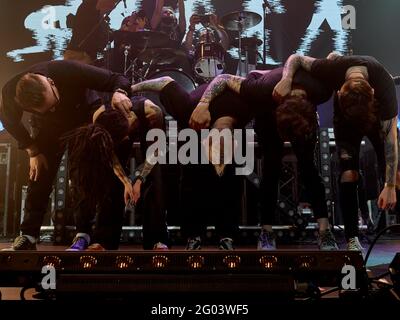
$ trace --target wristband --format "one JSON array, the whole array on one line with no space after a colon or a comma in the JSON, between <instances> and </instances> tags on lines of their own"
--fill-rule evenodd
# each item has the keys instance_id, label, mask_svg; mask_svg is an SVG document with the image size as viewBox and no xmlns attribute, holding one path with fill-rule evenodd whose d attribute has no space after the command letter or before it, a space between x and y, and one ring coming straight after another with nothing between
<instances>
[{"instance_id":1,"label":"wristband","mask_svg":"<svg viewBox=\"0 0 400 320\"><path fill-rule=\"evenodd\" d=\"M141 175L140 171L136 171L134 174L134 176L132 180L132 184L135 184L137 180L141 180L143 184L146 182L146 178Z\"/></svg>"},{"instance_id":2,"label":"wristband","mask_svg":"<svg viewBox=\"0 0 400 320\"><path fill-rule=\"evenodd\" d=\"M128 93L124 90L120 88L119 88L115 90L114 93L119 92L117 93L121 93L127 96L128 96Z\"/></svg>"},{"instance_id":3,"label":"wristband","mask_svg":"<svg viewBox=\"0 0 400 320\"><path fill-rule=\"evenodd\" d=\"M396 184L390 183L385 183L385 187L394 188L396 187Z\"/></svg>"}]
</instances>

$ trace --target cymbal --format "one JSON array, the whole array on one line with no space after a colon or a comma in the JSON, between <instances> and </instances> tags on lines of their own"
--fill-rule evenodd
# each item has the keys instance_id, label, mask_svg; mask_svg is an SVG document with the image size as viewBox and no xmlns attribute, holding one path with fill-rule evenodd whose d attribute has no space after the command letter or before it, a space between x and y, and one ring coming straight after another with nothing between
<instances>
[{"instance_id":1,"label":"cymbal","mask_svg":"<svg viewBox=\"0 0 400 320\"><path fill-rule=\"evenodd\" d=\"M154 62L158 64L166 64L173 63L176 58L176 56L183 52L180 50L175 49L171 48L151 48L142 52L138 55L138 59L144 62L149 63L153 61Z\"/></svg>"},{"instance_id":2,"label":"cymbal","mask_svg":"<svg viewBox=\"0 0 400 320\"><path fill-rule=\"evenodd\" d=\"M234 12L227 14L221 18L221 22L226 29L233 31L238 31L246 29L253 27L257 25L261 22L262 18L258 13L247 11L236 11L238 12ZM242 28L240 28L240 27L240 22L242 26Z\"/></svg>"},{"instance_id":3,"label":"cymbal","mask_svg":"<svg viewBox=\"0 0 400 320\"><path fill-rule=\"evenodd\" d=\"M255 37L245 37L241 39L241 43L242 47L254 47L254 48L259 46L262 44L262 40L259 39ZM235 47L239 47L239 39L237 38L231 42L231 46Z\"/></svg>"},{"instance_id":4,"label":"cymbal","mask_svg":"<svg viewBox=\"0 0 400 320\"><path fill-rule=\"evenodd\" d=\"M118 30L113 33L114 39L116 41L125 43L130 44L134 47L144 48L165 47L169 46L170 40L168 36L165 33L149 31L142 31L136 32L122 31Z\"/></svg>"}]
</instances>

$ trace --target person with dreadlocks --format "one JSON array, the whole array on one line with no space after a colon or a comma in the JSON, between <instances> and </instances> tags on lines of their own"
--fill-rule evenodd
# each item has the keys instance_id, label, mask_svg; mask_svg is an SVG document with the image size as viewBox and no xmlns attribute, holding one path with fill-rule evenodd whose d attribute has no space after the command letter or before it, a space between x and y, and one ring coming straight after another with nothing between
<instances>
[{"instance_id":1,"label":"person with dreadlocks","mask_svg":"<svg viewBox=\"0 0 400 320\"><path fill-rule=\"evenodd\" d=\"M122 75L88 65L72 61L51 61L41 63L33 66L28 70L12 78L2 89L2 100L0 108L0 118L4 126L18 142L20 148L26 150L30 158L30 172L24 218L21 227L21 235L16 238L10 250L36 250L36 242L39 236L41 224L46 210L54 179L64 151L60 138L65 133L86 123L90 122L94 109L99 107L99 100L88 93L88 89L113 93L111 102L114 107L119 108L124 112L130 109L132 101L126 96L131 83ZM23 112L34 113L38 115L39 131L37 135L32 138L21 122Z\"/></svg>"},{"instance_id":2,"label":"person with dreadlocks","mask_svg":"<svg viewBox=\"0 0 400 320\"><path fill-rule=\"evenodd\" d=\"M241 202L242 177L235 174L235 164L224 164L229 161L215 161L211 155L211 165L188 164L182 166L181 194L182 202L182 207L184 211L182 226L183 234L188 238L186 250L196 250L201 248L201 235L205 232L206 222L205 212L211 212L215 219L216 231L219 237L218 248L222 250L233 250L233 240L236 235ZM177 122L179 129L189 128L189 121L191 113L199 101L202 94L207 89L207 84L202 85L189 93L170 77L167 76L149 80L131 86L132 93L147 91L158 92L161 103L165 109ZM228 90L212 103L210 107L212 118L209 127L221 131L225 129L243 128L252 118L246 116L247 104L234 92ZM210 145L204 145L209 150L212 156L214 148L219 149L220 140L209 139ZM136 192L136 184L133 191ZM220 154L225 153L221 150Z\"/></svg>"},{"instance_id":3,"label":"person with dreadlocks","mask_svg":"<svg viewBox=\"0 0 400 320\"><path fill-rule=\"evenodd\" d=\"M79 210L76 221L77 229L77 235L68 251L118 249L123 222L124 204L122 194L124 194L125 206L132 202L136 205L136 209L143 211L143 243L144 249L151 249L166 250L168 239L165 211L163 207L160 174L160 169L157 164L150 175L142 172L140 177L143 184L141 188L146 196L139 200L138 192L134 196L131 182L126 173L126 169L130 155L134 138L139 136L143 153L146 147L145 137L148 130L154 128L163 129L163 115L161 109L149 100L143 97L132 97L132 108L127 116L116 110L102 105L94 114L93 123L81 127L66 135L64 140L67 145L70 156L68 165L70 176L78 195ZM99 209L93 234L91 238L93 214L98 207Z\"/></svg>"},{"instance_id":4,"label":"person with dreadlocks","mask_svg":"<svg viewBox=\"0 0 400 320\"><path fill-rule=\"evenodd\" d=\"M381 175L386 181L378 199L379 209L392 209L396 203L396 179L398 160L397 129L397 120L398 108L395 85L392 77L386 69L374 58L370 56L343 56L333 53L326 59L317 59L305 56L293 55L289 57L285 65L282 79L277 85L274 91L276 98L285 97L292 88L292 82L293 76L298 69L308 70L314 77L334 90L336 90L334 104L334 125L335 137L340 164L339 193L340 205L345 227L345 234L349 250L364 251L358 239L358 207L357 192L359 176L359 159L360 145L363 137L367 136L373 145L376 152Z\"/></svg>"},{"instance_id":5,"label":"person with dreadlocks","mask_svg":"<svg viewBox=\"0 0 400 320\"><path fill-rule=\"evenodd\" d=\"M273 89L282 77L283 67L268 71L253 71L245 78L227 74L218 76L211 82L191 116L190 122L192 127L200 129L205 127L209 124L211 103L227 88L236 92L244 100L249 101L250 108L245 111L255 116L255 130L262 149L264 163L263 174L260 189L261 219L261 230L257 245L258 250L276 250L275 235L272 228L278 197L278 185L282 167L282 162L284 141L290 141L297 158L299 170L309 195L314 214L319 226L319 234L318 243L321 250L338 250L334 236L330 229L327 206L325 199L325 190L314 161L314 152L316 144L317 119L316 112L316 106L328 100L333 92L304 71L296 73L294 80L294 87L286 99L275 101L272 95Z\"/></svg>"}]
</instances>

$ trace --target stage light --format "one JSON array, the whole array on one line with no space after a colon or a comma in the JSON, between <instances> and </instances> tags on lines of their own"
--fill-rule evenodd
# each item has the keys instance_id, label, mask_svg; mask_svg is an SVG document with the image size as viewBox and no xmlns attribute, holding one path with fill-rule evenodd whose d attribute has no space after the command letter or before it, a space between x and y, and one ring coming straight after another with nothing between
<instances>
[{"instance_id":1,"label":"stage light","mask_svg":"<svg viewBox=\"0 0 400 320\"><path fill-rule=\"evenodd\" d=\"M225 256L223 259L223 263L230 269L236 269L240 266L241 260L241 259L239 256L235 255L228 255L230 256Z\"/></svg>"},{"instance_id":2,"label":"stage light","mask_svg":"<svg viewBox=\"0 0 400 320\"><path fill-rule=\"evenodd\" d=\"M202 256L190 256L187 261L191 269L199 269L203 268L204 264L204 257Z\"/></svg>"},{"instance_id":3,"label":"stage light","mask_svg":"<svg viewBox=\"0 0 400 320\"><path fill-rule=\"evenodd\" d=\"M127 256L117 256L116 261L116 265L118 269L127 269L131 266L133 265L133 259L131 257Z\"/></svg>"},{"instance_id":4,"label":"stage light","mask_svg":"<svg viewBox=\"0 0 400 320\"><path fill-rule=\"evenodd\" d=\"M278 261L277 257L275 256L262 256L259 260L260 264L266 269L268 270L272 270L276 265Z\"/></svg>"},{"instance_id":5,"label":"stage light","mask_svg":"<svg viewBox=\"0 0 400 320\"><path fill-rule=\"evenodd\" d=\"M88 270L94 268L97 263L97 259L95 257L91 256L81 256L80 259L80 263L82 268Z\"/></svg>"},{"instance_id":6,"label":"stage light","mask_svg":"<svg viewBox=\"0 0 400 320\"><path fill-rule=\"evenodd\" d=\"M54 269L59 269L61 266L61 259L57 256L45 256L43 259L43 265L46 266L50 266L56 268Z\"/></svg>"},{"instance_id":7,"label":"stage light","mask_svg":"<svg viewBox=\"0 0 400 320\"><path fill-rule=\"evenodd\" d=\"M169 261L169 260L166 256L162 255L155 255L157 256L153 256L152 260L152 264L154 268L158 269L162 269L166 267L168 265Z\"/></svg>"},{"instance_id":8,"label":"stage light","mask_svg":"<svg viewBox=\"0 0 400 320\"><path fill-rule=\"evenodd\" d=\"M314 257L310 256L300 256L298 265L300 269L307 270L307 269L310 270L313 266L315 262L315 261Z\"/></svg>"}]
</instances>

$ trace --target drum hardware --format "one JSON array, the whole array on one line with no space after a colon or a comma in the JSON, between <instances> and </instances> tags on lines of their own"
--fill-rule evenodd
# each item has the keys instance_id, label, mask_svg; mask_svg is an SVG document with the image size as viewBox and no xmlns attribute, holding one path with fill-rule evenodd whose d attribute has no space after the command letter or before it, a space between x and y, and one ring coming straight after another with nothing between
<instances>
[{"instance_id":1,"label":"drum hardware","mask_svg":"<svg viewBox=\"0 0 400 320\"><path fill-rule=\"evenodd\" d=\"M195 55L194 74L203 80L210 81L216 77L224 72L225 68L225 64L224 59L225 51L220 44L215 41L212 37L212 28L206 27L201 30L202 36L195 50Z\"/></svg>"},{"instance_id":2,"label":"drum hardware","mask_svg":"<svg viewBox=\"0 0 400 320\"><path fill-rule=\"evenodd\" d=\"M227 30L236 31L238 32L238 43L239 65L239 69L238 71L239 75L244 75L249 72L248 59L248 54L246 50L245 56L245 60L243 61L243 46L242 41L244 30L248 29L257 25L261 22L262 18L260 15L254 12L246 11L236 11L228 14L222 17L221 21L224 26ZM242 70L242 63L244 62L245 66L245 70Z\"/></svg>"}]
</instances>

